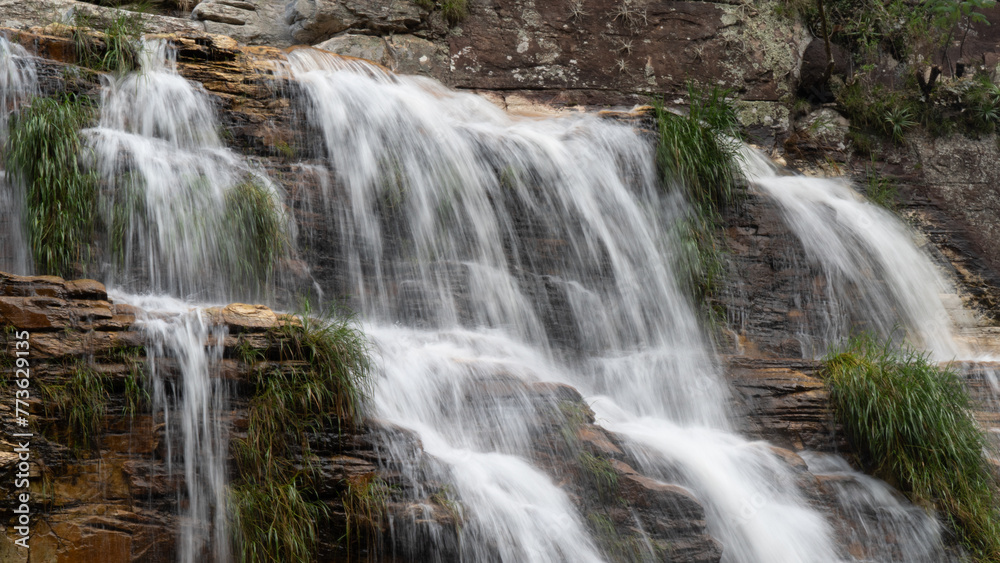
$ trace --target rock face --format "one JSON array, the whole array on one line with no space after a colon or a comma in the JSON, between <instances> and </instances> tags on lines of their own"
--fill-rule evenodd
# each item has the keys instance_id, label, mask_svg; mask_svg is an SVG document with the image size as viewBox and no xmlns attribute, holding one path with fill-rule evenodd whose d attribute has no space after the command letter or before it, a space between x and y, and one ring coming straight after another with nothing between
<instances>
[{"instance_id":1,"label":"rock face","mask_svg":"<svg viewBox=\"0 0 1000 563\"><path fill-rule=\"evenodd\" d=\"M913 145L917 160L922 167L923 185L926 195L945 209L946 213L966 227L967 232L973 234L973 240L985 255L994 271L1000 271L1000 249L992 241L1000 240L1000 191L997 187L1000 171L1000 150L994 137L989 136L979 140L957 137L934 139L916 139Z\"/></svg>"},{"instance_id":2,"label":"rock face","mask_svg":"<svg viewBox=\"0 0 1000 563\"><path fill-rule=\"evenodd\" d=\"M403 33L417 28L428 14L428 10L409 0L293 0L288 3L285 15L285 20L295 41L300 44L316 44L346 30L367 30L384 33Z\"/></svg>"},{"instance_id":3,"label":"rock face","mask_svg":"<svg viewBox=\"0 0 1000 563\"><path fill-rule=\"evenodd\" d=\"M768 0L755 5L685 1L664 4L647 0L571 0L543 3L528 0L500 0L494 3L469 2L469 15L453 28L446 25L439 11L430 11L411 0L205 0L194 6L189 19L158 15L144 17L149 33L200 31L226 35L250 44L283 47L295 44L318 44L340 35L380 37L389 48L400 72L427 74L455 87L541 95L552 104L628 104L646 100L646 94L674 96L684 93L686 81L695 77L703 84L721 84L736 90L740 98L758 103L776 103L796 90L803 52L810 39L803 25L782 15L778 0ZM11 0L0 0L1 25L23 30L57 21L70 9L110 14L110 9L72 0L42 0L28 3Z\"/></svg>"},{"instance_id":4,"label":"rock face","mask_svg":"<svg viewBox=\"0 0 1000 563\"><path fill-rule=\"evenodd\" d=\"M747 421L746 431L751 435L781 447L799 451L806 449L818 451L849 451L840 433L829 404L829 392L821 378L816 375L821 366L817 361L781 359L757 359L744 356L731 356L728 360L728 375L737 394L739 408L747 414L739 419Z\"/></svg>"}]
</instances>

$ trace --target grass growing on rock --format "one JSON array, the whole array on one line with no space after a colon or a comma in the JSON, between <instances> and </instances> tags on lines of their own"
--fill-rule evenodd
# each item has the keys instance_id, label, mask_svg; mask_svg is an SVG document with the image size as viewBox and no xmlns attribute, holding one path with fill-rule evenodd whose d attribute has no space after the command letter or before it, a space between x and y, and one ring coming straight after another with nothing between
<instances>
[{"instance_id":1,"label":"grass growing on rock","mask_svg":"<svg viewBox=\"0 0 1000 563\"><path fill-rule=\"evenodd\" d=\"M314 499L310 487L296 477L283 482L267 481L256 483L245 483L229 488L229 506L237 539L237 552L242 562L253 563L296 561L312 561L318 539L319 526L328 515L327 505Z\"/></svg>"},{"instance_id":2,"label":"grass growing on rock","mask_svg":"<svg viewBox=\"0 0 1000 563\"><path fill-rule=\"evenodd\" d=\"M81 161L84 145L80 130L90 124L93 114L91 106L80 98L36 98L31 105L10 117L9 136L4 149L4 162L9 178L25 188L27 233L37 273L71 277L80 273L89 256L96 227L94 210L97 200L97 179L94 173L87 170Z\"/></svg>"},{"instance_id":3,"label":"grass growing on rock","mask_svg":"<svg viewBox=\"0 0 1000 563\"><path fill-rule=\"evenodd\" d=\"M74 28L72 36L78 64L98 71L122 74L138 70L140 58L141 40L145 30L145 23L141 13L119 10L115 10L114 16L107 18L98 17L79 11L75 12L73 19Z\"/></svg>"},{"instance_id":4,"label":"grass growing on rock","mask_svg":"<svg viewBox=\"0 0 1000 563\"><path fill-rule=\"evenodd\" d=\"M246 181L235 186L227 192L223 220L232 249L228 256L230 262L228 270L232 272L236 284L245 289L260 292L265 288L273 276L274 266L285 251L288 245L282 211L272 192L266 187L255 181Z\"/></svg>"},{"instance_id":5,"label":"grass growing on rock","mask_svg":"<svg viewBox=\"0 0 1000 563\"><path fill-rule=\"evenodd\" d=\"M915 503L934 507L946 516L969 551L982 561L1000 561L1000 499L997 479L984 452L988 442L971 414L969 398L962 379L955 370L931 364L926 355L905 347L899 348L888 339L880 340L868 333L853 338L826 358L826 372L834 409L850 440L866 463L879 475L903 490Z\"/></svg>"},{"instance_id":6,"label":"grass growing on rock","mask_svg":"<svg viewBox=\"0 0 1000 563\"><path fill-rule=\"evenodd\" d=\"M281 364L270 363L244 346L238 346L235 353L251 365L250 382L254 388L249 407L246 437L233 441L239 475L230 489L230 509L238 552L246 562L311 561L317 542L317 531L329 515L327 507L316 495L310 438L320 432L353 429L361 422L363 404L370 391L371 368L368 343L352 317L340 315L318 319L311 317L307 304L297 316L286 320L269 334ZM380 520L385 493L376 483L346 482L342 497L349 522L355 531Z\"/></svg>"},{"instance_id":7,"label":"grass growing on rock","mask_svg":"<svg viewBox=\"0 0 1000 563\"><path fill-rule=\"evenodd\" d=\"M690 108L687 115L679 115L666 110L659 101L653 102L659 131L656 158L662 182L666 185L682 187L695 212L674 225L679 243L678 265L692 294L698 302L705 303L717 291L723 272L723 247L716 234L721 221L721 211L741 201L745 193L744 181L738 163L741 133L736 111L727 99L729 91L716 87L705 92L689 84L688 89ZM708 317L716 317L716 311L708 309Z\"/></svg>"},{"instance_id":8,"label":"grass growing on rock","mask_svg":"<svg viewBox=\"0 0 1000 563\"><path fill-rule=\"evenodd\" d=\"M703 91L689 84L688 89L690 104L688 115L679 115L668 111L658 102L654 105L658 126L657 161L664 181L681 184L686 190L691 200L707 215L713 214L734 203L741 197L741 175L737 160L740 146L739 124L735 110L727 100L728 91L717 87L709 91Z\"/></svg>"},{"instance_id":9,"label":"grass growing on rock","mask_svg":"<svg viewBox=\"0 0 1000 563\"><path fill-rule=\"evenodd\" d=\"M74 450L78 452L96 446L98 437L103 429L109 398L109 379L107 375L95 369L89 363L78 361L71 366L71 372L62 382L44 381L40 389L47 415L51 413L63 418Z\"/></svg>"}]
</instances>

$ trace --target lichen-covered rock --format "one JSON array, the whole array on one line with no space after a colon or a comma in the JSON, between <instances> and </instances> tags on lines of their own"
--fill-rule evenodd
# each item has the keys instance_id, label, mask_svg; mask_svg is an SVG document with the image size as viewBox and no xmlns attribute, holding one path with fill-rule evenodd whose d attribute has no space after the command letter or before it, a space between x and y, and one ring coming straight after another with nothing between
<instances>
[{"instance_id":1,"label":"lichen-covered rock","mask_svg":"<svg viewBox=\"0 0 1000 563\"><path fill-rule=\"evenodd\" d=\"M313 44L323 41L339 33L349 29L366 29L384 33L405 32L419 26L428 11L410 0L293 0L288 3L285 14L285 21L290 28L292 37L300 44Z\"/></svg>"}]
</instances>

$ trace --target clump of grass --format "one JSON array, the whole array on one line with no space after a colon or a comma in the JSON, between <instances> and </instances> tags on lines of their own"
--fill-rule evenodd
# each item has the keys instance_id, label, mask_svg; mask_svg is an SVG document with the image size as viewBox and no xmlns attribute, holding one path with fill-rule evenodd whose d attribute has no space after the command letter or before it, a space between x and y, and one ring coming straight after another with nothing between
<instances>
[{"instance_id":1,"label":"clump of grass","mask_svg":"<svg viewBox=\"0 0 1000 563\"><path fill-rule=\"evenodd\" d=\"M593 489L597 491L599 497L604 501L612 501L617 498L618 486L618 475L609 459L595 455L586 451L580 451L577 456L577 462L582 471L583 480Z\"/></svg>"},{"instance_id":2,"label":"clump of grass","mask_svg":"<svg viewBox=\"0 0 1000 563\"><path fill-rule=\"evenodd\" d=\"M290 561L311 561L315 553L320 523L329 516L326 504L314 499L312 491L296 477L283 482L266 481L259 483L237 485L229 488L229 507L240 560L246 563L280 563Z\"/></svg>"},{"instance_id":3,"label":"clump of grass","mask_svg":"<svg viewBox=\"0 0 1000 563\"><path fill-rule=\"evenodd\" d=\"M897 347L890 339L880 340L869 333L853 338L826 358L826 374L835 411L849 438L863 459L880 476L897 485L915 502L936 508L945 514L964 543L977 558L984 561L1000 561L1000 513L997 480L984 453L988 441L970 412L970 399L961 378L954 369L931 364L926 355L905 347Z\"/></svg>"},{"instance_id":4,"label":"clump of grass","mask_svg":"<svg viewBox=\"0 0 1000 563\"><path fill-rule=\"evenodd\" d=\"M122 74L139 69L141 40L145 30L145 24L140 13L116 10L114 16L109 18L100 18L78 11L74 13L73 21L74 27L72 35L78 64L100 71ZM94 30L100 30L95 35Z\"/></svg>"},{"instance_id":5,"label":"clump of grass","mask_svg":"<svg viewBox=\"0 0 1000 563\"><path fill-rule=\"evenodd\" d=\"M98 437L103 429L105 416L107 411L109 378L85 362L79 361L73 365L72 372L67 379L61 382L45 382L40 388L47 415L53 413L65 419L71 442L75 450L95 447L98 443Z\"/></svg>"},{"instance_id":6,"label":"clump of grass","mask_svg":"<svg viewBox=\"0 0 1000 563\"><path fill-rule=\"evenodd\" d=\"M657 161L664 183L682 186L694 206L694 213L674 225L678 242L677 266L684 274L689 291L698 302L707 304L718 289L724 270L723 247L716 235L721 219L721 211L739 202L746 192L738 163L741 133L735 110L727 100L729 91L716 87L709 91L700 90L689 83L690 110L687 115L678 115L665 110L659 102L654 103L658 126ZM706 317L715 318L719 313L706 304Z\"/></svg>"},{"instance_id":7,"label":"clump of grass","mask_svg":"<svg viewBox=\"0 0 1000 563\"><path fill-rule=\"evenodd\" d=\"M369 473L350 477L346 481L346 487L341 496L346 517L347 527L344 537L348 550L353 540L360 546L363 540L369 545L373 543L383 521L385 505L388 499L389 487L376 473Z\"/></svg>"},{"instance_id":8,"label":"clump of grass","mask_svg":"<svg viewBox=\"0 0 1000 563\"><path fill-rule=\"evenodd\" d=\"M125 398L122 415L132 418L137 414L148 410L150 406L150 396L145 384L144 357L144 349L141 347L124 345L109 351L108 357L111 361L122 364L128 369L123 377L123 390Z\"/></svg>"},{"instance_id":9,"label":"clump of grass","mask_svg":"<svg viewBox=\"0 0 1000 563\"><path fill-rule=\"evenodd\" d=\"M248 290L260 292L270 283L275 265L287 248L287 243L282 212L274 196L268 188L255 181L246 181L235 186L227 192L223 224L227 230L226 235L232 247L227 257L230 262L229 268L237 285Z\"/></svg>"},{"instance_id":10,"label":"clump of grass","mask_svg":"<svg viewBox=\"0 0 1000 563\"><path fill-rule=\"evenodd\" d=\"M263 356L248 345L237 345L236 354L251 367L250 381L254 389L250 402L246 437L233 442L238 471L231 508L243 561L310 561L316 544L316 531L328 514L326 507L315 495L312 485L316 477L310 462L312 457L309 439L313 434L331 429L353 428L360 423L363 403L370 389L370 363L367 341L350 316L341 315L314 319L306 302L301 312L270 333L283 367L263 362ZM373 481L346 482L343 502L348 513L348 542L351 532L379 519L386 498L380 482ZM278 506L278 520L272 507ZM268 531L275 525L279 530Z\"/></svg>"},{"instance_id":11,"label":"clump of grass","mask_svg":"<svg viewBox=\"0 0 1000 563\"><path fill-rule=\"evenodd\" d=\"M716 87L709 91L702 91L689 82L688 89L690 104L688 115L678 115L664 109L661 102L657 101L655 106L659 135L657 150L657 161L664 181L682 184L686 189L691 199L703 211L703 215L709 216L736 202L741 196L741 175L737 160L739 148L740 126L734 109L727 100L730 91Z\"/></svg>"},{"instance_id":12,"label":"clump of grass","mask_svg":"<svg viewBox=\"0 0 1000 563\"><path fill-rule=\"evenodd\" d=\"M442 16L449 25L454 26L458 24L468 16L468 0L413 0L416 5L427 10L439 9Z\"/></svg>"},{"instance_id":13,"label":"clump of grass","mask_svg":"<svg viewBox=\"0 0 1000 563\"><path fill-rule=\"evenodd\" d=\"M456 25L465 19L468 14L467 0L442 0L440 6L442 15L447 22L451 25Z\"/></svg>"},{"instance_id":14,"label":"clump of grass","mask_svg":"<svg viewBox=\"0 0 1000 563\"><path fill-rule=\"evenodd\" d=\"M92 107L81 99L68 97L60 98L39 98L10 118L8 139L4 149L4 161L9 179L23 186L26 193L26 216L28 236L37 273L70 277L82 273L90 254L96 226L94 210L97 199L97 175L86 169L81 160L85 145L79 130L91 124Z\"/></svg>"}]
</instances>

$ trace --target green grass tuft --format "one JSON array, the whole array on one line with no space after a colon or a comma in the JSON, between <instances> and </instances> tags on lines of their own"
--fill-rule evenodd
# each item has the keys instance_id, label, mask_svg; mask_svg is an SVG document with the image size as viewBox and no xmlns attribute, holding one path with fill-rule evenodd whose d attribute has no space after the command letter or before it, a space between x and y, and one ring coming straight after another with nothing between
<instances>
[{"instance_id":1,"label":"green grass tuft","mask_svg":"<svg viewBox=\"0 0 1000 563\"><path fill-rule=\"evenodd\" d=\"M916 503L934 507L946 515L965 545L980 561L1000 561L1000 509L996 478L984 453L987 446L986 438L970 412L970 400L962 379L955 370L931 364L926 355L905 347L898 348L888 339L881 341L868 333L853 338L826 358L826 374L835 411L849 438L865 462L880 476L900 488Z\"/></svg>"},{"instance_id":2,"label":"green grass tuft","mask_svg":"<svg viewBox=\"0 0 1000 563\"><path fill-rule=\"evenodd\" d=\"M468 14L467 0L441 0L441 13L445 20L452 26L456 25L465 19Z\"/></svg>"},{"instance_id":3,"label":"green grass tuft","mask_svg":"<svg viewBox=\"0 0 1000 563\"><path fill-rule=\"evenodd\" d=\"M98 437L103 429L109 396L108 388L110 383L107 375L96 370L86 362L78 361L73 365L72 372L65 380L58 382L44 381L40 389L47 415L55 414L65 419L71 443L76 451L93 448L98 445Z\"/></svg>"},{"instance_id":4,"label":"green grass tuft","mask_svg":"<svg viewBox=\"0 0 1000 563\"><path fill-rule=\"evenodd\" d=\"M31 105L10 117L9 135L4 151L4 162L9 178L26 189L26 219L28 236L37 273L71 277L83 273L91 251L96 226L94 209L97 201L97 179L93 172L86 170L80 160L85 146L79 130L90 124L93 114L91 105L80 99L68 97L35 99Z\"/></svg>"},{"instance_id":5,"label":"green grass tuft","mask_svg":"<svg viewBox=\"0 0 1000 563\"><path fill-rule=\"evenodd\" d=\"M659 101L654 103L658 126L657 160L662 180L666 185L682 186L696 212L674 225L678 242L677 266L684 275L689 291L699 303L707 303L719 288L724 269L723 246L716 235L721 219L722 210L741 201L745 194L745 188L738 162L741 136L739 123L734 109L727 100L728 91L716 87L709 91L700 90L689 83L690 111L684 117L667 111ZM718 316L718 311L706 306L709 319Z\"/></svg>"},{"instance_id":6,"label":"green grass tuft","mask_svg":"<svg viewBox=\"0 0 1000 563\"><path fill-rule=\"evenodd\" d=\"M286 250L288 245L282 213L274 196L268 188L255 181L247 181L233 187L226 195L226 204L223 224L227 230L226 235L232 247L227 257L230 262L227 269L231 272L237 286L249 291L262 292L273 278L274 266Z\"/></svg>"},{"instance_id":7,"label":"green grass tuft","mask_svg":"<svg viewBox=\"0 0 1000 563\"><path fill-rule=\"evenodd\" d=\"M374 543L378 532L384 519L384 511L389 495L389 487L377 474L369 473L347 478L346 487L341 496L346 517L347 527L344 538L348 550L352 542L357 542L359 548L364 541L370 548Z\"/></svg>"},{"instance_id":8,"label":"green grass tuft","mask_svg":"<svg viewBox=\"0 0 1000 563\"><path fill-rule=\"evenodd\" d=\"M115 9L115 16L108 18L100 18L78 11L74 13L72 38L78 64L98 71L125 74L139 69L141 42L142 37L145 32L145 23L141 13ZM96 35L93 30L99 30Z\"/></svg>"},{"instance_id":9,"label":"green grass tuft","mask_svg":"<svg viewBox=\"0 0 1000 563\"><path fill-rule=\"evenodd\" d=\"M657 160L664 181L677 183L686 188L692 202L696 203L705 215L711 215L738 201L742 194L740 169L737 162L740 136L738 120L735 111L726 99L729 91L716 87L706 93L689 84L690 109L687 115L678 115L664 109L661 102L655 102L655 111L658 123L659 137L657 148Z\"/></svg>"},{"instance_id":10,"label":"green grass tuft","mask_svg":"<svg viewBox=\"0 0 1000 563\"><path fill-rule=\"evenodd\" d=\"M283 482L268 481L229 487L229 507L240 561L247 563L280 563L292 561L304 562L313 560L318 538L319 526L329 515L326 505L314 499L314 493L296 477Z\"/></svg>"},{"instance_id":11,"label":"green grass tuft","mask_svg":"<svg viewBox=\"0 0 1000 563\"><path fill-rule=\"evenodd\" d=\"M371 366L367 341L350 316L311 317L306 303L298 316L285 319L281 327L273 330L269 335L283 365L264 362L264 356L247 344L238 344L234 353L251 369L250 381L255 389L250 401L246 437L232 441L239 474L232 487L231 515L243 561L309 561L315 549L317 529L329 515L326 507L316 496L313 485L317 476L311 463L310 437L316 433L334 429L355 428L361 421L363 403L369 394ZM380 520L386 496L382 481L346 482L342 499L348 515L348 543L370 524Z\"/></svg>"}]
</instances>

